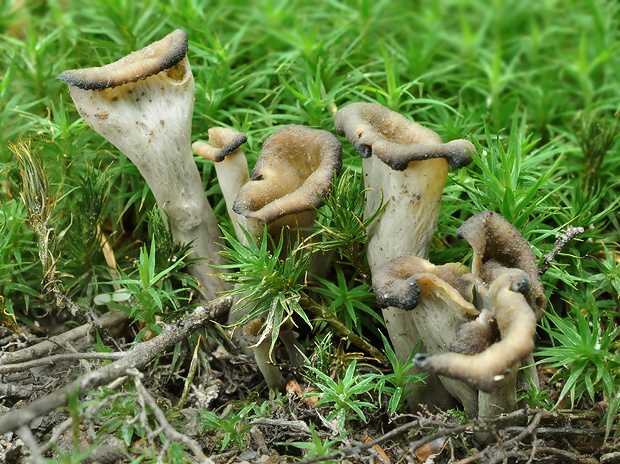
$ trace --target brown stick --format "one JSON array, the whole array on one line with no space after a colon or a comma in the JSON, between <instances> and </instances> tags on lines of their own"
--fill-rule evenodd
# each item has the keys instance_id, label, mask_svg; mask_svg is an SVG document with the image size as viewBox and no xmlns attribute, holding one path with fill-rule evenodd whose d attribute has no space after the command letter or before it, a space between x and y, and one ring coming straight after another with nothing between
<instances>
[{"instance_id":1,"label":"brown stick","mask_svg":"<svg viewBox=\"0 0 620 464\"><path fill-rule=\"evenodd\" d=\"M365 351L376 359L385 366L389 366L389 362L387 358L383 353L361 337L350 330L332 314L324 310L322 306L318 304L308 297L302 297L299 301L300 305L305 309L309 311L315 316L321 318L336 330L344 338L350 341L355 345Z\"/></svg>"},{"instance_id":2,"label":"brown stick","mask_svg":"<svg viewBox=\"0 0 620 464\"><path fill-rule=\"evenodd\" d=\"M22 426L27 425L37 418L57 408L66 405L69 395L77 395L81 397L94 389L126 374L127 369L134 368L139 370L143 368L169 348L173 346L207 324L210 315L225 308L230 308L232 303L231 299L224 299L211 302L203 306L196 308L192 314L172 325L168 326L157 336L151 340L139 344L123 358L97 370L86 373L75 381L55 392L39 399L20 409L9 411L0 417L0 435L17 430Z\"/></svg>"}]
</instances>

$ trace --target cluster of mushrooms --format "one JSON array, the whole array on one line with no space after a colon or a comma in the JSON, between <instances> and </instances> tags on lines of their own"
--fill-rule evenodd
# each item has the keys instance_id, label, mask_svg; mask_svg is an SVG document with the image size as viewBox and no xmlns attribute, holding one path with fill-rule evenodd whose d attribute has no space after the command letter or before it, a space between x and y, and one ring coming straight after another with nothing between
<instances>
[{"instance_id":1,"label":"cluster of mushrooms","mask_svg":"<svg viewBox=\"0 0 620 464\"><path fill-rule=\"evenodd\" d=\"M365 217L370 217L380 208L384 209L370 227L367 254L374 289L397 355L405 360L419 343L416 369L433 374L409 399L412 407L423 404L449 408L457 398L471 417L493 416L516 408L515 386L519 366L531 360L536 324L547 304L533 252L520 232L495 212L481 212L465 222L456 235L471 244L474 253L472 271L457 263L435 266L426 259L439 216L442 191L450 168L460 168L470 163L476 147L465 139L443 143L437 134L380 105L371 103L352 103L335 114L335 131L346 138L364 159ZM202 181L192 153L191 132L195 84L187 57L188 42L186 33L178 29L161 40L104 67L64 71L58 78L70 84L70 93L81 116L95 130L131 159L144 177L161 208L167 212L174 240L192 244L193 256L203 259L190 270L201 284L205 299L213 299L228 289L218 276L220 234L215 216L205 197ZM274 238L286 228L299 230L310 225L342 164L342 144L333 133L296 125L279 128L265 141L251 175L241 148L247 136L229 128L210 128L208 142L194 142L193 152L214 162L218 180L238 239L261 238L265 227ZM271 388L282 388L284 379L265 353L255 350L257 361ZM258 347L265 338L263 325L254 321L245 328ZM296 346L289 329L281 331L291 359L296 359Z\"/></svg>"}]
</instances>

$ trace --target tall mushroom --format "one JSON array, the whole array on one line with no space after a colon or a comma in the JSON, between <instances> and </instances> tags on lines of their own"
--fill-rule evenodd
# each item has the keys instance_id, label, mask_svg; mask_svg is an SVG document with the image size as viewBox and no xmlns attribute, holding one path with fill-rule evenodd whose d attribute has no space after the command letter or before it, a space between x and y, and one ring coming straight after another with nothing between
<instances>
[{"instance_id":1,"label":"tall mushroom","mask_svg":"<svg viewBox=\"0 0 620 464\"><path fill-rule=\"evenodd\" d=\"M366 190L365 219L370 217L385 203L384 209L378 218L368 227L369 240L367 251L368 262L372 273L382 265L401 255L412 255L426 259L439 216L442 192L450 166L459 168L471 163L471 154L476 152L473 144L464 140L456 140L444 144L438 134L379 104L373 103L353 103L339 110L335 116L335 129L340 135L345 136L363 158L364 178ZM396 353L402 360L407 359L419 339L409 315L394 307L384 307L383 314ZM424 387L415 391L411 401L423 402L429 396L433 397L438 405L444 408L450 408L450 397L445 393L443 402L438 400L438 393L443 387L432 377ZM400 336L405 327L409 333L405 337Z\"/></svg>"},{"instance_id":2,"label":"tall mushroom","mask_svg":"<svg viewBox=\"0 0 620 464\"><path fill-rule=\"evenodd\" d=\"M188 42L186 33L178 29L162 39L113 63L100 67L65 71L58 77L69 84L70 93L80 114L91 127L121 151L136 165L152 191L160 208L165 210L169 218L174 239L184 243L192 243L192 257L203 259L192 267L191 271L201 284L206 298L212 299L226 287L215 275L211 265L220 262L217 256L219 232L214 214L205 197L203 186L191 149L191 125L194 97L194 82L187 56Z\"/></svg>"},{"instance_id":3,"label":"tall mushroom","mask_svg":"<svg viewBox=\"0 0 620 464\"><path fill-rule=\"evenodd\" d=\"M364 180L367 191L365 217L369 217L376 212L382 201L387 203L379 218L369 228L368 258L371 269L389 261L401 254L410 254L424 258L428 255L431 240L437 224L440 208L442 192L450 167L459 168L470 164L475 148L470 141L456 140L443 144L438 134L377 103L353 103L339 110L335 116L335 128L339 134L345 136L364 159Z\"/></svg>"}]
</instances>

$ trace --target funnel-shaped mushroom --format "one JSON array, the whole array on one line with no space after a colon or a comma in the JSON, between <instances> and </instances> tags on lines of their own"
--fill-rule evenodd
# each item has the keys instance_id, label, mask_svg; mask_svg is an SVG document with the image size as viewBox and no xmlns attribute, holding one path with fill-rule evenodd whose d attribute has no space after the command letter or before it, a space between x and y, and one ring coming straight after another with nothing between
<instances>
[{"instance_id":1,"label":"funnel-shaped mushroom","mask_svg":"<svg viewBox=\"0 0 620 464\"><path fill-rule=\"evenodd\" d=\"M290 125L277 130L265 140L249 181L242 186L236 195L232 208L233 213L246 221L238 221L254 238L263 237L263 227L267 224L269 232L272 236L282 231L283 227L288 227L298 233L300 228L311 226L316 216L316 210L322 203L322 198L329 193L334 177L342 167L342 145L334 135L326 131L312 129L304 126ZM228 323L235 324L250 308L230 312ZM245 238L243 234L237 237L243 242Z\"/></svg>"},{"instance_id":2,"label":"funnel-shaped mushroom","mask_svg":"<svg viewBox=\"0 0 620 464\"><path fill-rule=\"evenodd\" d=\"M214 214L206 200L200 175L192 155L190 138L194 96L194 81L186 55L188 44L185 32L176 30L161 40L104 67L65 71L58 78L70 84L70 93L80 114L91 127L126 155L137 166L153 193L159 206L165 210L170 220L172 236L177 240L186 243L193 242L193 257L205 259L191 268L192 272L202 285L206 298L213 299L216 293L225 289L209 265L217 261L219 231Z\"/></svg>"},{"instance_id":3,"label":"funnel-shaped mushroom","mask_svg":"<svg viewBox=\"0 0 620 464\"><path fill-rule=\"evenodd\" d=\"M485 418L516 409L516 373L520 363L531 359L536 326L536 312L541 312L547 304L536 268L535 257L524 237L501 216L490 212L482 212L467 220L456 234L468 240L474 250L473 264L474 272L474 282L473 301L480 314L476 320L462 324L450 349L438 353L416 355L416 365L424 371L460 380L479 390L478 401L478 415ZM483 434L479 438L487 441L491 436Z\"/></svg>"},{"instance_id":4,"label":"funnel-shaped mushroom","mask_svg":"<svg viewBox=\"0 0 620 464\"><path fill-rule=\"evenodd\" d=\"M470 355L453 352L429 356L420 354L415 362L425 371L465 381L481 391L490 392L498 388L512 368L529 355L534 348L534 338L536 327L536 318L524 295L529 285L529 279L523 271L512 270L502 274L494 281L489 290L489 297L493 303L491 310L495 317L501 339L478 354Z\"/></svg>"},{"instance_id":5,"label":"funnel-shaped mushroom","mask_svg":"<svg viewBox=\"0 0 620 464\"><path fill-rule=\"evenodd\" d=\"M382 214L368 227L369 241L367 248L367 256L372 274L382 265L401 255L411 255L423 258L427 256L439 216L442 192L450 166L458 168L471 163L471 153L476 152L473 144L464 140L457 140L444 144L438 134L378 104L368 103L353 103L339 110L335 116L335 129L340 135L345 136L363 158L366 198L364 219L368 219L386 202ZM420 337L414 332L411 316L394 307L385 307L383 314L391 339L395 340L403 327L409 327L412 344L406 343L404 350L410 349L401 359L405 360ZM437 399L441 386L427 384L425 389L418 390L414 395L422 395L426 389Z\"/></svg>"},{"instance_id":6,"label":"funnel-shaped mushroom","mask_svg":"<svg viewBox=\"0 0 620 464\"><path fill-rule=\"evenodd\" d=\"M262 228L266 223L271 230L288 226L296 228L310 226L316 217L316 210L322 203L322 199L330 190L333 179L342 167L342 149L341 144L334 135L326 131L311 129L305 126L292 125L276 130L264 143L262 149L249 181L238 192L233 207L234 212L247 218L248 229L255 236L260 236Z\"/></svg>"},{"instance_id":7,"label":"funnel-shaped mushroom","mask_svg":"<svg viewBox=\"0 0 620 464\"><path fill-rule=\"evenodd\" d=\"M466 239L474 251L472 269L476 277L476 306L492 311L497 324L488 324L486 334L482 326L477 333L479 339L493 339L495 330L500 332L500 340L474 356L465 356L469 365L471 382L479 386L479 417L493 417L501 413L508 413L516 408L517 371L521 363L527 365L532 364L536 320L540 319L547 303L538 272L535 256L526 240L517 229L504 218L496 213L484 211L467 220L457 232L457 237ZM437 358L433 356L427 361L420 359L421 366L425 371L442 370L447 373L455 365L461 366L450 374L459 377L463 375L464 359L456 352ZM537 373L535 368L527 368L532 381L537 383ZM479 438L486 441L493 438L489 435L482 434Z\"/></svg>"},{"instance_id":8,"label":"funnel-shaped mushroom","mask_svg":"<svg viewBox=\"0 0 620 464\"><path fill-rule=\"evenodd\" d=\"M401 254L412 254L423 258L427 256L439 215L441 195L450 166L459 168L471 163L471 153L476 153L473 144L464 140L457 140L444 144L436 133L379 104L367 103L353 103L338 111L335 117L335 128L338 133L346 137L364 159L364 179L367 190L365 217L370 217L379 207L382 201L387 202L384 211L369 229L368 259L371 269L389 261Z\"/></svg>"},{"instance_id":9,"label":"funnel-shaped mushroom","mask_svg":"<svg viewBox=\"0 0 620 464\"><path fill-rule=\"evenodd\" d=\"M248 165L245 156L240 147L248 140L246 135L233 129L217 127L209 129L209 143L198 141L191 145L196 154L215 163L215 168L219 184L227 206L228 213L233 223L237 237L240 241L245 242L245 236L239 226L247 228L247 222L244 216L239 215L233 211L234 198L241 187L249 181Z\"/></svg>"},{"instance_id":10,"label":"funnel-shaped mushroom","mask_svg":"<svg viewBox=\"0 0 620 464\"><path fill-rule=\"evenodd\" d=\"M469 274L462 265L452 264L437 267L422 259L414 257L401 257L393 260L373 273L373 285L379 305L389 305L404 309L409 314L426 347L428 354L417 354L416 366L426 372L442 375L442 382L453 395L459 398L469 412L485 418L516 409L515 390L516 372L520 363L532 355L536 326L536 311L541 311L547 304L538 275L534 255L524 237L500 215L484 211L466 221L456 234L468 240L474 249L474 274ZM460 386L446 382L448 378L463 382ZM469 394L472 388L478 390L476 411L476 398Z\"/></svg>"},{"instance_id":11,"label":"funnel-shaped mushroom","mask_svg":"<svg viewBox=\"0 0 620 464\"><path fill-rule=\"evenodd\" d=\"M528 242L517 229L499 214L488 211L479 213L465 221L456 233L456 237L465 239L470 245L474 252L472 267L472 272L482 281L485 286L489 287L495 279L508 269L519 269L525 272L529 281L529 286L525 295L530 306L536 313L539 320L547 304L542 283L539 276L536 258Z\"/></svg>"},{"instance_id":12,"label":"funnel-shaped mushroom","mask_svg":"<svg viewBox=\"0 0 620 464\"><path fill-rule=\"evenodd\" d=\"M473 279L467 268L458 264L448 264L441 266L435 266L426 260L412 256L403 256L393 260L377 269L373 273L373 286L379 306L383 308L390 308L391 314L399 317L385 320L396 354L402 359L406 359L411 353L418 340L412 336L411 331L403 332L403 327L413 324L428 353L445 353L456 339L459 328L479 313L472 303L473 297L472 291ZM442 378L441 383L451 395L460 400L469 414L477 415L477 393L470 387L454 380ZM429 378L419 394L413 397L415 401L438 406L437 402L442 401L441 392L437 387L435 378ZM396 318L399 322L408 321L405 325L391 325Z\"/></svg>"}]
</instances>

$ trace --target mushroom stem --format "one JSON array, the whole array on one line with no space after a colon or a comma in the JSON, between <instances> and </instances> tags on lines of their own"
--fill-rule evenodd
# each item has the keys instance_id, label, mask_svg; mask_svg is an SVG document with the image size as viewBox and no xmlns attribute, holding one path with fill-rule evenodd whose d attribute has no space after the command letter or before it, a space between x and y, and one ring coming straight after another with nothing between
<instances>
[{"instance_id":1,"label":"mushroom stem","mask_svg":"<svg viewBox=\"0 0 620 464\"><path fill-rule=\"evenodd\" d=\"M241 149L241 145L247 141L247 136L235 130L221 127L208 129L209 143L198 141L191 146L198 156L214 162L219 185L226 203L228 214L232 221L237 239L242 243L247 244L246 237L240 227L249 228L245 217L234 212L233 207L235 196L242 186L249 181L249 175L246 157Z\"/></svg>"},{"instance_id":2,"label":"mushroom stem","mask_svg":"<svg viewBox=\"0 0 620 464\"><path fill-rule=\"evenodd\" d=\"M265 379L269 389L283 392L285 387L286 382L279 368L272 362L270 357L271 335L271 330L264 326L265 319L261 318L257 318L249 322L242 327L242 338L249 344L253 351L258 368Z\"/></svg>"},{"instance_id":3,"label":"mushroom stem","mask_svg":"<svg viewBox=\"0 0 620 464\"><path fill-rule=\"evenodd\" d=\"M192 243L192 257L202 259L190 269L202 286L205 297L210 300L226 289L211 266L220 262L217 254L219 234L216 218L205 197L202 181L191 152L191 125L194 97L194 82L187 56L187 35L182 30L177 30L155 43L116 62L100 68L65 71L58 78L70 84L70 93L80 114L89 125L128 157L136 166L148 184L160 208L165 210L170 220L172 234L175 240L185 243Z\"/></svg>"},{"instance_id":4,"label":"mushroom stem","mask_svg":"<svg viewBox=\"0 0 620 464\"><path fill-rule=\"evenodd\" d=\"M306 362L303 355L305 355L305 349L298 339L298 334L293 329L293 324L291 320L287 320L280 329L279 336L288 354L290 362L296 367L304 365Z\"/></svg>"},{"instance_id":5,"label":"mushroom stem","mask_svg":"<svg viewBox=\"0 0 620 464\"><path fill-rule=\"evenodd\" d=\"M363 160L366 194L366 203L364 219L371 217L381 206L381 202L386 203L380 216L368 228L369 241L367 255L370 268L373 269L403 254L409 254L423 258L427 257L431 242L439 217L442 191L449 171L449 164L442 158L422 161L412 161L408 169L403 171L394 171L387 165L374 157Z\"/></svg>"},{"instance_id":6,"label":"mushroom stem","mask_svg":"<svg viewBox=\"0 0 620 464\"><path fill-rule=\"evenodd\" d=\"M421 338L413 318L409 312L395 307L389 307L382 310L383 317L396 355L401 360L407 359L415 349L419 339L418 352L426 352L426 348ZM424 380L424 384L412 392L407 398L407 402L411 411L419 411L423 405L432 405L443 410L453 409L456 405L454 397L446 390L439 377L431 375ZM422 370L413 366L407 374L412 375L421 374Z\"/></svg>"},{"instance_id":7,"label":"mushroom stem","mask_svg":"<svg viewBox=\"0 0 620 464\"><path fill-rule=\"evenodd\" d=\"M477 415L480 420L491 419L503 414L507 414L517 409L516 392L516 384L519 370L519 366L514 366L510 371L492 392L478 391L478 408ZM478 440L484 443L490 443L495 441L495 433L491 432L478 432L474 435Z\"/></svg>"}]
</instances>

